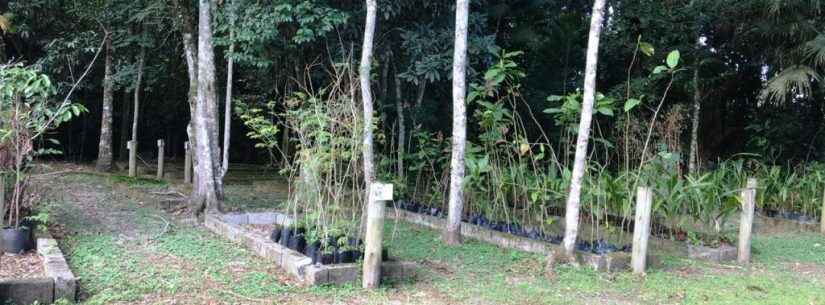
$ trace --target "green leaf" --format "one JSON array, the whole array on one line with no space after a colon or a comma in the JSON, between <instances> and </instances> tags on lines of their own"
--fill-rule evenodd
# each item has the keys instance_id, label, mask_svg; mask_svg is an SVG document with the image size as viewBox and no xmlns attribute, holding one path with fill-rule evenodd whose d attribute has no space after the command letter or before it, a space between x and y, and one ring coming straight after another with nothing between
<instances>
[{"instance_id":1,"label":"green leaf","mask_svg":"<svg viewBox=\"0 0 825 305\"><path fill-rule=\"evenodd\" d=\"M608 107L601 107L597 109L597 112L607 116L613 116L614 113L613 112L612 108Z\"/></svg>"},{"instance_id":2,"label":"green leaf","mask_svg":"<svg viewBox=\"0 0 825 305\"><path fill-rule=\"evenodd\" d=\"M659 74L663 72L668 70L668 67L664 66L658 66L656 67L655 67L652 73L653 74Z\"/></svg>"},{"instance_id":3,"label":"green leaf","mask_svg":"<svg viewBox=\"0 0 825 305\"><path fill-rule=\"evenodd\" d=\"M546 100L550 102L554 102L561 101L563 98L563 96L555 95L550 95L552 96L548 96Z\"/></svg>"},{"instance_id":4,"label":"green leaf","mask_svg":"<svg viewBox=\"0 0 825 305\"><path fill-rule=\"evenodd\" d=\"M674 50L668 54L666 62L669 68L673 69L674 68L679 64L680 57L680 53L678 50Z\"/></svg>"},{"instance_id":5,"label":"green leaf","mask_svg":"<svg viewBox=\"0 0 825 305\"><path fill-rule=\"evenodd\" d=\"M655 54L655 50L652 44L645 42L640 42L639 44L639 48L642 53L649 57Z\"/></svg>"},{"instance_id":6,"label":"green leaf","mask_svg":"<svg viewBox=\"0 0 825 305\"><path fill-rule=\"evenodd\" d=\"M627 100L624 105L624 111L627 112L628 112L634 108L641 103L641 100L633 98L631 98Z\"/></svg>"}]
</instances>

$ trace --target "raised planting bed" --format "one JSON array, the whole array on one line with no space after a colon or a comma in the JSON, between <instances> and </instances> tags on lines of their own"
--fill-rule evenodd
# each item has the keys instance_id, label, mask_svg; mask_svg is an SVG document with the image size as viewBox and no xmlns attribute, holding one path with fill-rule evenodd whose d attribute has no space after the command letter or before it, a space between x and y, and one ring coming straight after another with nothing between
<instances>
[{"instance_id":1,"label":"raised planting bed","mask_svg":"<svg viewBox=\"0 0 825 305\"><path fill-rule=\"evenodd\" d=\"M493 230L463 221L461 228L461 235L506 248L541 254L549 255L564 250L559 244L561 240L555 243L556 237L532 238L520 236L509 233ZM583 242L578 247L577 256L583 264L601 272L616 272L630 269L631 253L624 251L615 251L599 254L593 252L593 243ZM387 211L387 217L408 222L425 227L441 230L446 227L447 223L446 219L435 216L418 213L402 209L392 209ZM656 259L648 254L648 262L654 263Z\"/></svg>"},{"instance_id":2,"label":"raised planting bed","mask_svg":"<svg viewBox=\"0 0 825 305\"><path fill-rule=\"evenodd\" d=\"M698 245L687 244L688 257L692 259L700 259L719 263L720 262L735 260L737 259L738 249L732 245L726 244L719 245L718 247L710 247Z\"/></svg>"},{"instance_id":3,"label":"raised planting bed","mask_svg":"<svg viewBox=\"0 0 825 305\"><path fill-rule=\"evenodd\" d=\"M51 304L58 300L62 299L73 302L76 300L77 288L77 280L69 268L65 259L55 240L47 233L39 233L35 244L38 251L13 257L7 255L0 258L0 269L12 267L10 263L29 264L28 266L17 265L14 270L0 271L0 304L32 304L36 302L40 304Z\"/></svg>"},{"instance_id":4,"label":"raised planting bed","mask_svg":"<svg viewBox=\"0 0 825 305\"><path fill-rule=\"evenodd\" d=\"M755 219L755 231L760 233L782 231L805 231L818 232L820 228L820 223L817 218L796 212L788 212L764 209L760 211Z\"/></svg>"},{"instance_id":5,"label":"raised planting bed","mask_svg":"<svg viewBox=\"0 0 825 305\"><path fill-rule=\"evenodd\" d=\"M258 255L275 263L295 278L307 285L357 283L361 277L362 269L360 263L322 264L304 253L291 249L272 240L267 236L265 230L260 230L260 226L273 225L288 227L293 224L291 218L284 214L273 212L265 212L261 213L242 213L219 215L206 215L205 226L211 231L231 241L242 245ZM397 261L387 257L382 264L381 274L383 279L389 279L400 280L414 277L415 264L410 262Z\"/></svg>"}]
</instances>

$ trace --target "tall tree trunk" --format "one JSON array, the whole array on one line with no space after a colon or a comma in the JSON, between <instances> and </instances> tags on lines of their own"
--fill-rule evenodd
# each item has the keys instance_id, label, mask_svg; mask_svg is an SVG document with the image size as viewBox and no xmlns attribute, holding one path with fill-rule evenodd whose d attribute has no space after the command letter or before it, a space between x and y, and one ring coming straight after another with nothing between
<instances>
[{"instance_id":1,"label":"tall tree trunk","mask_svg":"<svg viewBox=\"0 0 825 305\"><path fill-rule=\"evenodd\" d=\"M182 36L184 55L187 65L187 70L189 81L188 101L190 113L190 120L187 129L187 135L190 145L193 149L197 147L197 139L195 135L196 128L198 80L198 53L194 21L187 5L179 0L171 0L178 16L177 21L177 25ZM192 159L193 167L197 168L198 160L197 154L192 153ZM197 185L198 176L196 174L193 178L193 185Z\"/></svg>"},{"instance_id":2,"label":"tall tree trunk","mask_svg":"<svg viewBox=\"0 0 825 305\"><path fill-rule=\"evenodd\" d=\"M463 209L463 184L465 168L466 133L466 111L465 106L466 88L467 44L469 5L469 0L456 0L455 40L452 76L453 80L453 99L452 150L450 176L448 223L444 235L445 243L455 245L461 242L460 228Z\"/></svg>"},{"instance_id":3,"label":"tall tree trunk","mask_svg":"<svg viewBox=\"0 0 825 305\"><path fill-rule=\"evenodd\" d=\"M404 179L404 162L406 139L405 116L402 97L402 88L400 75L396 74L394 79L395 91L395 103L397 115L398 134L397 147L397 175L402 182Z\"/></svg>"},{"instance_id":4,"label":"tall tree trunk","mask_svg":"<svg viewBox=\"0 0 825 305\"><path fill-rule=\"evenodd\" d=\"M134 91L132 111L133 111L131 137L131 141L133 144L129 157L130 172L130 176L137 176L137 160L136 160L138 152L138 125L139 121L140 95L145 64L146 48L142 46L138 60L137 74L134 85Z\"/></svg>"},{"instance_id":5,"label":"tall tree trunk","mask_svg":"<svg viewBox=\"0 0 825 305\"><path fill-rule=\"evenodd\" d=\"M108 172L112 170L112 123L113 101L113 80L112 71L113 49L110 35L107 32L105 44L106 51L105 58L105 64L103 96L103 102L101 110L102 116L100 138L98 150L98 157L96 163L96 170L102 172Z\"/></svg>"},{"instance_id":6,"label":"tall tree trunk","mask_svg":"<svg viewBox=\"0 0 825 305\"><path fill-rule=\"evenodd\" d=\"M364 121L363 140L364 180L365 178L368 201L371 205L372 201L369 196L371 184L374 182L375 174L373 148L373 113L374 113L370 79L371 65L373 53L373 43L376 19L377 4L375 0L366 0L367 13L359 72L361 92L361 96L363 103L363 117Z\"/></svg>"},{"instance_id":7,"label":"tall tree trunk","mask_svg":"<svg viewBox=\"0 0 825 305\"><path fill-rule=\"evenodd\" d=\"M194 186L191 200L197 207L198 214L206 210L210 212L218 212L222 210L221 204L223 199L223 184L220 178L221 163L217 127L217 97L215 85L215 74L214 51L212 43L211 12L212 0L199 0L197 76L198 77L195 123L196 150L195 154L198 161L195 172L197 180Z\"/></svg>"},{"instance_id":8,"label":"tall tree trunk","mask_svg":"<svg viewBox=\"0 0 825 305\"><path fill-rule=\"evenodd\" d=\"M129 120L131 109L131 103L129 103L129 94L128 90L124 89L123 93L123 97L121 102L122 106L120 128L119 159L122 161L126 161L128 158L127 142L129 141L130 130L129 132L130 120Z\"/></svg>"},{"instance_id":9,"label":"tall tree trunk","mask_svg":"<svg viewBox=\"0 0 825 305\"><path fill-rule=\"evenodd\" d=\"M693 84L694 93L693 100L693 110L692 119L691 136L689 152L689 160L688 169L690 175L697 173L699 160L698 155L698 134L700 122L701 108L701 93L699 83L699 68L698 57L694 67Z\"/></svg>"},{"instance_id":10,"label":"tall tree trunk","mask_svg":"<svg viewBox=\"0 0 825 305\"><path fill-rule=\"evenodd\" d=\"M235 43L234 42L235 10L234 4L228 4L231 6L230 11L230 43L227 61L227 77L224 120L224 134L222 159L222 163L220 177L222 181L228 171L229 165L229 152L231 136L231 119L232 113L231 109L232 105L232 91L233 71L234 61L231 56L234 54Z\"/></svg>"},{"instance_id":11,"label":"tall tree trunk","mask_svg":"<svg viewBox=\"0 0 825 305\"><path fill-rule=\"evenodd\" d=\"M569 258L574 257L575 247L578 231L581 188L582 179L585 171L589 137L596 89L596 80L598 56L600 37L603 25L605 0L595 0L591 17L590 31L586 56L586 65L584 83L584 92L580 123L578 129L577 141L569 194L566 202L565 233L563 243L565 254Z\"/></svg>"}]
</instances>

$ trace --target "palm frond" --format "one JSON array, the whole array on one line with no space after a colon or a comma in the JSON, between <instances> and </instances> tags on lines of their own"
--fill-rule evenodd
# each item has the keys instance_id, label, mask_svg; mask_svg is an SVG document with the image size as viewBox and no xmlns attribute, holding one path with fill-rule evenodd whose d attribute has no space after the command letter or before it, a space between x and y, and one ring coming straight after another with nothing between
<instances>
[{"instance_id":1,"label":"palm frond","mask_svg":"<svg viewBox=\"0 0 825 305\"><path fill-rule=\"evenodd\" d=\"M766 86L762 91L760 97L766 101L772 101L780 103L784 103L791 95L798 95L807 96L811 94L812 88L812 82L821 80L821 76L813 67L802 65L794 65L782 71L769 80Z\"/></svg>"},{"instance_id":2,"label":"palm frond","mask_svg":"<svg viewBox=\"0 0 825 305\"><path fill-rule=\"evenodd\" d=\"M9 14L0 14L0 32L4 32L6 33L13 32L11 17Z\"/></svg>"},{"instance_id":3,"label":"palm frond","mask_svg":"<svg viewBox=\"0 0 825 305\"><path fill-rule=\"evenodd\" d=\"M816 38L804 44L803 48L806 57L813 61L816 65L825 66L825 34L819 34Z\"/></svg>"}]
</instances>

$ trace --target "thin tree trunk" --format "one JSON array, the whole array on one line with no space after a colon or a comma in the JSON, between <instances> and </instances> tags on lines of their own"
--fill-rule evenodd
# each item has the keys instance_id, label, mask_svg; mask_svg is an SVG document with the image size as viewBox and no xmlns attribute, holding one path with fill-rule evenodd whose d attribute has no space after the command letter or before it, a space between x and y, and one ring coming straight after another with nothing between
<instances>
[{"instance_id":1,"label":"thin tree trunk","mask_svg":"<svg viewBox=\"0 0 825 305\"><path fill-rule=\"evenodd\" d=\"M195 154L198 161L195 173L197 180L193 188L192 201L197 206L198 215L205 210L212 212L218 212L222 210L221 203L223 199L223 185L219 175L221 170L220 149L218 144L217 119L217 97L215 85L215 74L214 51L212 43L211 12L212 0L199 0L198 46L197 73L198 78L195 123L195 136L197 140Z\"/></svg>"},{"instance_id":2,"label":"thin tree trunk","mask_svg":"<svg viewBox=\"0 0 825 305\"><path fill-rule=\"evenodd\" d=\"M582 179L585 171L588 145L596 88L596 82L597 66L600 37L603 25L605 0L595 0L591 20L588 46L586 56L586 64L584 84L584 92L580 123L578 129L577 141L569 195L566 202L565 233L563 243L565 254L568 258L574 257L575 247L578 231L581 188Z\"/></svg>"},{"instance_id":3,"label":"thin tree trunk","mask_svg":"<svg viewBox=\"0 0 825 305\"><path fill-rule=\"evenodd\" d=\"M366 0L367 11L359 72L364 121L363 149L364 177L366 183L367 213L382 213L383 202L375 200L372 195L371 188L375 178L373 147L373 99L371 89L370 76L373 53L373 44L376 22L377 0ZM367 242L364 261L363 288L375 289L380 281L381 273L380 263L382 259L380 249L381 227L373 226L366 229ZM367 215L370 224L376 219L383 218L383 215ZM372 251L376 246L379 251Z\"/></svg>"},{"instance_id":4,"label":"thin tree trunk","mask_svg":"<svg viewBox=\"0 0 825 305\"><path fill-rule=\"evenodd\" d=\"M132 148L129 156L130 176L136 176L137 172L137 165L136 161L138 150L138 126L139 120L140 96L142 80L145 64L145 58L146 52L145 47L141 47L141 51L138 60L138 66L137 75L134 83L133 112L131 136Z\"/></svg>"},{"instance_id":5,"label":"thin tree trunk","mask_svg":"<svg viewBox=\"0 0 825 305\"><path fill-rule=\"evenodd\" d=\"M690 175L697 173L699 160L698 159L698 134L700 122L701 108L701 93L699 85L699 65L698 58L694 68L693 90L694 88L692 121L691 134L691 138L689 152L689 160L688 169Z\"/></svg>"},{"instance_id":6,"label":"thin tree trunk","mask_svg":"<svg viewBox=\"0 0 825 305\"><path fill-rule=\"evenodd\" d=\"M119 153L119 159L122 161L126 161L128 158L127 142L129 141L130 130L129 132L130 120L129 121L130 116L129 114L131 111L131 104L128 100L129 94L128 90L124 89L123 94L123 98L121 102L123 106L121 114L120 134Z\"/></svg>"},{"instance_id":7,"label":"thin tree trunk","mask_svg":"<svg viewBox=\"0 0 825 305\"><path fill-rule=\"evenodd\" d=\"M113 168L112 164L113 160L112 155L112 123L113 101L113 82L112 71L113 49L110 35L106 35L105 48L106 48L103 96L103 102L101 110L102 116L100 138L98 150L98 156L96 164L96 170L102 172L109 172Z\"/></svg>"},{"instance_id":8,"label":"thin tree trunk","mask_svg":"<svg viewBox=\"0 0 825 305\"><path fill-rule=\"evenodd\" d=\"M373 54L373 44L375 25L375 16L377 8L377 4L375 0L366 0L367 11L367 15L359 72L361 95L363 103L364 129L363 140L364 175L367 193L369 195L369 189L375 177L373 146L373 124L372 120L374 111L370 80L371 63Z\"/></svg>"},{"instance_id":9,"label":"thin tree trunk","mask_svg":"<svg viewBox=\"0 0 825 305\"><path fill-rule=\"evenodd\" d=\"M396 97L395 101L397 116L398 133L397 162L397 175L402 182L404 179L404 161L406 141L405 114L403 105L401 79L397 73L394 78L395 92Z\"/></svg>"},{"instance_id":10,"label":"thin tree trunk","mask_svg":"<svg viewBox=\"0 0 825 305\"><path fill-rule=\"evenodd\" d=\"M229 165L229 151L231 136L231 122L232 92L233 70L234 61L231 56L233 55L235 46L234 39L234 32L235 16L234 7L230 7L230 43L227 62L227 79L225 103L224 124L224 135L222 161L220 177L222 181L228 171Z\"/></svg>"},{"instance_id":11,"label":"thin tree trunk","mask_svg":"<svg viewBox=\"0 0 825 305\"><path fill-rule=\"evenodd\" d=\"M466 88L467 44L469 5L469 0L456 0L455 40L453 66L453 101L452 150L450 176L448 223L444 235L445 243L453 245L461 243L460 227L463 210L463 183L465 168L466 130L466 111L465 106Z\"/></svg>"}]
</instances>

